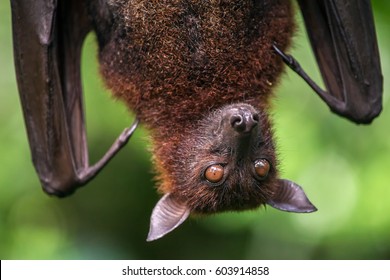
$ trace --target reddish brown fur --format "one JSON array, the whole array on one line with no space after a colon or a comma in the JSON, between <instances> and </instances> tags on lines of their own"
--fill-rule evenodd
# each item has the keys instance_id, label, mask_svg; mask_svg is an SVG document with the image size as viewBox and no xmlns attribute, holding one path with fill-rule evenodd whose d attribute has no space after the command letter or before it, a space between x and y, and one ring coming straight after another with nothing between
<instances>
[{"instance_id":1,"label":"reddish brown fur","mask_svg":"<svg viewBox=\"0 0 390 280\"><path fill-rule=\"evenodd\" d=\"M206 1L192 0L135 0L131 1L119 0L111 4L110 8L115 16L112 20L113 24L112 36L100 42L100 54L101 70L108 86L116 96L125 101L131 109L135 111L139 119L152 130L156 169L162 182L160 189L164 192L171 192L176 187L178 174L177 165L183 154L182 150L191 148L180 146L184 138L194 134L199 121L211 111L224 105L239 102L249 103L259 110L267 112L272 89L278 79L283 67L281 59L277 57L271 46L274 41L283 50L287 48L294 28L292 7L289 0L210 0ZM269 119L264 121L269 130Z\"/></svg>"}]
</instances>

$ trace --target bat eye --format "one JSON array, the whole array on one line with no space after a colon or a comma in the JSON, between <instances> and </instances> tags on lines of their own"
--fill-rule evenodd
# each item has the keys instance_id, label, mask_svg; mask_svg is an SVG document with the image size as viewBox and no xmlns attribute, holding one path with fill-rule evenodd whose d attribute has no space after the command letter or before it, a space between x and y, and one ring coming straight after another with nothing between
<instances>
[{"instance_id":1,"label":"bat eye","mask_svg":"<svg viewBox=\"0 0 390 280\"><path fill-rule=\"evenodd\" d=\"M267 176L269 172L270 168L270 164L268 160L264 159L258 159L257 161L256 159L254 166L256 175L261 179L265 179Z\"/></svg>"},{"instance_id":2,"label":"bat eye","mask_svg":"<svg viewBox=\"0 0 390 280\"><path fill-rule=\"evenodd\" d=\"M224 177L224 167L219 164L213 164L215 165L210 165L205 171L204 175L206 179L207 180L212 183L217 183L221 181Z\"/></svg>"}]
</instances>

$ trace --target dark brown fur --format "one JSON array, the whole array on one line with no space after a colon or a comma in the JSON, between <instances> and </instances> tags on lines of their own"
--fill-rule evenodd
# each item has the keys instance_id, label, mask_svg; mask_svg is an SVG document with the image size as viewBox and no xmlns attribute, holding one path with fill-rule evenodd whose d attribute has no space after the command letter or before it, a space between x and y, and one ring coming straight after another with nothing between
<instances>
[{"instance_id":1,"label":"dark brown fur","mask_svg":"<svg viewBox=\"0 0 390 280\"><path fill-rule=\"evenodd\" d=\"M271 129L267 114L260 112L258 125L251 131L250 135L243 135L229 130L230 126L222 116L231 108L245 108L250 105L238 103L228 105L214 111L198 123L195 130L183 136L180 142L180 146L174 153L168 164L175 183L174 188L167 188L164 192L169 192L180 201L184 201L188 208L197 213L210 213L233 210L245 210L255 208L267 202L269 198L273 197L277 189L277 163ZM222 184L215 185L202 178L205 168L214 163L221 163L224 167L226 178ZM261 158L265 158L271 163L271 169L266 180L260 180L256 179L252 162ZM192 175L190 177L186 176L187 173Z\"/></svg>"},{"instance_id":2,"label":"dark brown fur","mask_svg":"<svg viewBox=\"0 0 390 280\"><path fill-rule=\"evenodd\" d=\"M196 178L188 178L187 173L198 174L202 171L187 170L193 161L202 161L209 162L213 156L207 154L207 149L203 149L203 153L197 149L204 145L199 137L205 128L210 112L232 103L244 102L253 106L262 113L262 134L268 144L273 165L272 178L277 176L270 123L267 115L272 90L282 70L282 62L271 48L274 41L283 50L287 48L294 28L292 7L289 0L210 0L206 1L190 0L135 0L131 1L119 0L105 4L104 11L95 9L90 4L91 14L99 13L99 21L94 24L102 30L97 31L100 50L101 71L107 85L117 97L125 101L143 123L151 130L156 167L161 184L159 188L163 193L172 192L187 201L191 208L199 212L213 212L217 210L229 210L254 207L265 202L264 195L271 196L263 193L252 204L247 197L247 205L240 205L238 198L236 207L227 204L217 207L212 205L224 203L218 200L203 187L188 191ZM195 201L201 196L207 196L208 206L201 205ZM241 195L232 193L231 198Z\"/></svg>"}]
</instances>

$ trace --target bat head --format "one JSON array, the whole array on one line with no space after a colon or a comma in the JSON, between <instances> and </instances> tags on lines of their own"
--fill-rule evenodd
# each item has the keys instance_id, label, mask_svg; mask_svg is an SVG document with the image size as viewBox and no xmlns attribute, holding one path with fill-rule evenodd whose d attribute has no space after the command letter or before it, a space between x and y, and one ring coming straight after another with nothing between
<instances>
[{"instance_id":1,"label":"bat head","mask_svg":"<svg viewBox=\"0 0 390 280\"><path fill-rule=\"evenodd\" d=\"M168 189L164 189L165 194L156 205L151 216L151 224L148 241L158 239L174 229L184 222L190 213L208 214L226 211L237 211L251 209L267 204L284 211L297 212L311 212L317 210L307 198L301 187L291 181L279 179L277 175L277 164L271 128L267 115L248 104L240 103L223 107L212 112L199 121L193 131L182 138L172 153L176 153L173 157L178 159L171 170L174 184Z\"/></svg>"}]
</instances>

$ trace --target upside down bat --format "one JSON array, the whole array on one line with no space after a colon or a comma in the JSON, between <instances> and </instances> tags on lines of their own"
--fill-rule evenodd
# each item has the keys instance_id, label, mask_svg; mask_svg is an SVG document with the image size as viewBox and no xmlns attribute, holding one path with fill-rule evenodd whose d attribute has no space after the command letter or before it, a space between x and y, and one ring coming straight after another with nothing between
<instances>
[{"instance_id":1,"label":"upside down bat","mask_svg":"<svg viewBox=\"0 0 390 280\"><path fill-rule=\"evenodd\" d=\"M209 0L205 1L185 0L67 0L11 0L15 63L20 96L34 165L46 192L58 196L66 196L92 179L127 142L136 128L139 119L151 132L155 168L162 197L153 210L148 240L157 239L176 228L192 213L208 214L223 211L252 209L266 204L281 210L293 212L311 212L316 210L300 186L293 182L279 178L270 118L268 114L273 89L283 70L284 62L300 75L330 108L334 112L357 123L369 123L381 112L382 77L371 6L369 0L317 0L298 0L312 46L327 90L322 90L304 71L293 57L285 54L295 29L293 4L287 0ZM102 159L93 166L89 165L85 132L80 75L80 57L83 40L91 29L96 33L99 49L100 71L108 88L137 114L137 121L123 132Z\"/></svg>"}]
</instances>

